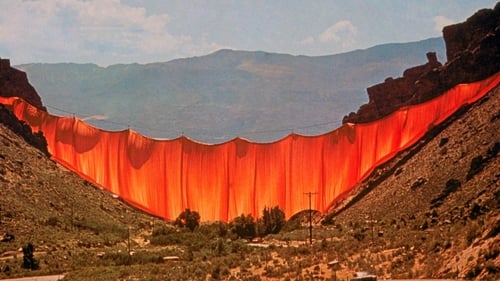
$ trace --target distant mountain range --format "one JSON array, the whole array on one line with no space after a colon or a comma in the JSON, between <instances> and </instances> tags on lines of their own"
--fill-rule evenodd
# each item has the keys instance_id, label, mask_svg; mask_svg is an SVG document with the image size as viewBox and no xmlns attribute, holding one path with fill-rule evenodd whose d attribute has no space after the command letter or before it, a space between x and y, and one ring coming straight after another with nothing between
<instances>
[{"instance_id":1,"label":"distant mountain range","mask_svg":"<svg viewBox=\"0 0 500 281\"><path fill-rule=\"evenodd\" d=\"M220 143L238 136L260 142L274 141L292 132L307 135L315 135L325 133L339 126L343 117L367 101L366 88L383 81L388 77L398 77L408 67L426 63L426 52L436 52L440 61L444 63L445 50L443 38L434 38L416 42L387 44L340 54L315 57L259 52L221 50L206 56L179 59L161 63L114 65L105 68L92 64L61 63L57 64L25 64L14 67L27 72L30 83L35 87L43 102L52 113L60 115L74 115L100 128L111 130L133 129L147 136L158 138L175 138L182 135L201 142Z\"/></svg>"}]
</instances>

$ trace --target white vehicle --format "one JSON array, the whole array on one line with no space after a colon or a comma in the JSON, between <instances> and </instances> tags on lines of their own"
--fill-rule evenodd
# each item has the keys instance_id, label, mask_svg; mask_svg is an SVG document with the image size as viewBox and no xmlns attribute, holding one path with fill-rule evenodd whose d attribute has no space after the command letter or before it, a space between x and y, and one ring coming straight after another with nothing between
<instances>
[{"instance_id":1,"label":"white vehicle","mask_svg":"<svg viewBox=\"0 0 500 281\"><path fill-rule=\"evenodd\" d=\"M377 279L376 275L372 274L368 272L356 272L351 280L362 281L377 281Z\"/></svg>"}]
</instances>

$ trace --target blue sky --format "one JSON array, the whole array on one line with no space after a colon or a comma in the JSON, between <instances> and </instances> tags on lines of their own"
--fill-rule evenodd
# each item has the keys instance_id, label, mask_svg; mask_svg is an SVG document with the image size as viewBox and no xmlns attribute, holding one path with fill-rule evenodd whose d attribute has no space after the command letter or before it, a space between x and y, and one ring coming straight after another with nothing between
<instances>
[{"instance_id":1,"label":"blue sky","mask_svg":"<svg viewBox=\"0 0 500 281\"><path fill-rule=\"evenodd\" d=\"M144 63L166 61L179 58L205 55L220 49L253 50L311 56L326 55L366 48L385 43L416 41L439 36L444 25L461 22L481 8L493 8L497 1L489 0L342 0L318 1L274 0L267 1L253 0L170 1L118 0L0 0L0 57L11 59L12 64L36 62L63 62L94 63L104 66L120 63Z\"/></svg>"}]
</instances>

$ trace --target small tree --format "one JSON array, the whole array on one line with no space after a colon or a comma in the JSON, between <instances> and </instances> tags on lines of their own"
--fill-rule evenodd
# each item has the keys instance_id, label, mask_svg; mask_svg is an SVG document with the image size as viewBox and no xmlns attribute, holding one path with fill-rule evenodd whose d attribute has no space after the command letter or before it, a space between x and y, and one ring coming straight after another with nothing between
<instances>
[{"instance_id":1,"label":"small tree","mask_svg":"<svg viewBox=\"0 0 500 281\"><path fill-rule=\"evenodd\" d=\"M198 212L194 211L192 211L188 208L178 216L175 222L175 225L182 227L186 227L190 229L193 232L195 228L199 226L200 220L200 216Z\"/></svg>"},{"instance_id":2,"label":"small tree","mask_svg":"<svg viewBox=\"0 0 500 281\"><path fill-rule=\"evenodd\" d=\"M241 216L235 218L231 223L231 225L232 231L242 238L252 238L256 236L256 224L253 217L249 214L245 216L243 213Z\"/></svg>"},{"instance_id":3,"label":"small tree","mask_svg":"<svg viewBox=\"0 0 500 281\"><path fill-rule=\"evenodd\" d=\"M22 267L26 269L36 270L39 269L39 265L37 260L34 257L34 251L35 249L32 243L27 243L29 244L25 247L23 247L23 262Z\"/></svg>"},{"instance_id":4,"label":"small tree","mask_svg":"<svg viewBox=\"0 0 500 281\"><path fill-rule=\"evenodd\" d=\"M271 234L275 234L279 233L282 228L285 224L286 220L285 219L285 213L278 207L280 206L275 206L273 209L264 208L263 213L263 217L259 221L262 230L264 235Z\"/></svg>"}]
</instances>

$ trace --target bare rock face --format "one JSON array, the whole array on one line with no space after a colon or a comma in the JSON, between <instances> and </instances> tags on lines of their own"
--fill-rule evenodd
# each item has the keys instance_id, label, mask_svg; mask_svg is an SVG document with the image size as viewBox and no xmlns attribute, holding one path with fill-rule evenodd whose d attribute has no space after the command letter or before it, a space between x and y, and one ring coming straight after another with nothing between
<instances>
[{"instance_id":1,"label":"bare rock face","mask_svg":"<svg viewBox=\"0 0 500 281\"><path fill-rule=\"evenodd\" d=\"M37 108L45 110L40 97L37 93L35 89L29 84L26 73L19 70L11 67L9 60L0 58L0 96L7 97L18 97L22 98Z\"/></svg>"},{"instance_id":2,"label":"bare rock face","mask_svg":"<svg viewBox=\"0 0 500 281\"><path fill-rule=\"evenodd\" d=\"M412 98L416 81L423 75L443 65L437 60L436 53L432 52L427 54L428 63L408 69L403 73L403 77L393 79L392 77L387 78L383 83L372 86L367 89L369 98L369 103L362 106L359 110L357 114L353 113L344 118L344 122L359 123L367 122L378 119L391 113L396 109L406 104Z\"/></svg>"},{"instance_id":3,"label":"bare rock face","mask_svg":"<svg viewBox=\"0 0 500 281\"><path fill-rule=\"evenodd\" d=\"M8 109L4 105L0 104L0 123L4 124L7 127L12 131L23 138L27 143L33 146L41 151L50 158L50 154L48 150L48 145L46 140L42 132L37 132L33 133L30 126L23 121L18 120L16 116Z\"/></svg>"},{"instance_id":4,"label":"bare rock face","mask_svg":"<svg viewBox=\"0 0 500 281\"><path fill-rule=\"evenodd\" d=\"M490 9L483 9L478 11L466 20L466 22L452 25L444 27L443 34L446 45L448 61L451 61L461 53L467 50L472 50L474 47L479 45L483 38L498 27L500 3L492 10Z\"/></svg>"},{"instance_id":5,"label":"bare rock face","mask_svg":"<svg viewBox=\"0 0 500 281\"><path fill-rule=\"evenodd\" d=\"M357 113L352 112L343 118L343 123L364 123L379 119L397 110L403 106L421 103L436 97L460 83L470 83L484 79L500 71L500 13L500 2L492 9L482 9L469 18L465 22L445 27L443 31L448 61L444 66L436 60L436 53L427 53L428 63L405 70L402 77L394 79L389 77L382 83L368 88L369 103L361 106Z\"/></svg>"}]
</instances>

